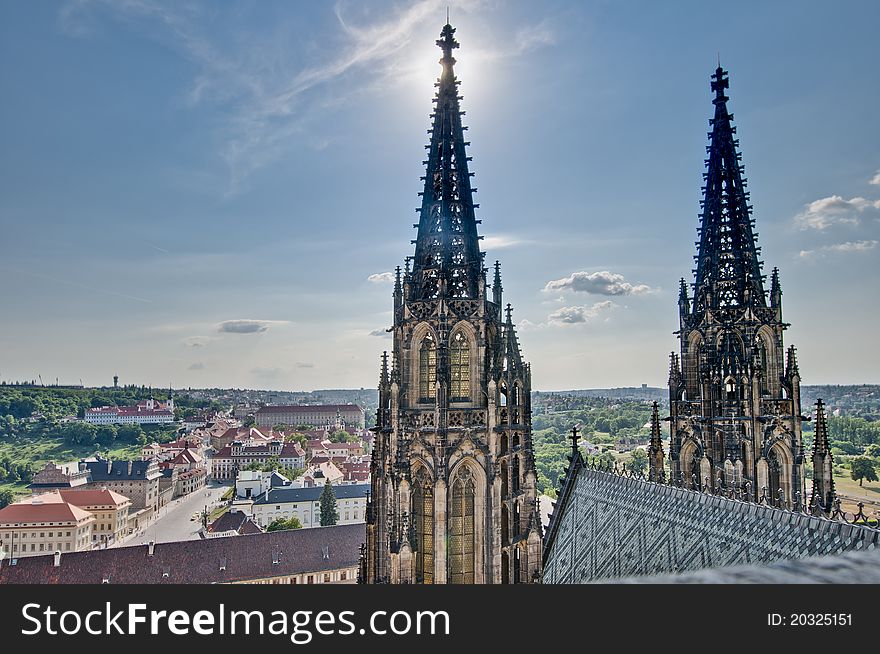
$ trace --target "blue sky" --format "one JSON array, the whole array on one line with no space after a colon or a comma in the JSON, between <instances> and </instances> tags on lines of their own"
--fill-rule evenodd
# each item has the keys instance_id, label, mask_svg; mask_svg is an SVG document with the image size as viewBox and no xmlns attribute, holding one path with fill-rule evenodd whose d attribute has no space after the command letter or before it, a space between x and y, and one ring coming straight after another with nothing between
<instances>
[{"instance_id":1,"label":"blue sky","mask_svg":"<svg viewBox=\"0 0 880 654\"><path fill-rule=\"evenodd\" d=\"M880 382L880 351L873 339L880 316L880 131L876 126L879 5L875 2L503 2L499 1L185 2L79 0L67 2L7 2L0 5L0 300L0 378L105 384L118 372L123 383L299 389L375 386L392 303L386 274L409 255L439 51L434 44L449 4L461 49L456 53L488 261L501 260L505 287L537 389L665 384L668 352L675 348L677 279L691 276L711 95L708 82L718 56L731 75L730 95L766 266L781 268L788 344L797 344L804 383Z\"/></svg>"}]
</instances>

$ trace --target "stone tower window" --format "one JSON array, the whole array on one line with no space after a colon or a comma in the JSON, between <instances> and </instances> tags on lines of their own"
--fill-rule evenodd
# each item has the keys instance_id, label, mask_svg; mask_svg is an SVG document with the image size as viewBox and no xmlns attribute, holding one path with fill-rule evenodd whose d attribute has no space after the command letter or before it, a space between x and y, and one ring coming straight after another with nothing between
<instances>
[{"instance_id":1,"label":"stone tower window","mask_svg":"<svg viewBox=\"0 0 880 654\"><path fill-rule=\"evenodd\" d=\"M436 395L436 373L437 369L436 360L436 346L432 337L429 335L423 339L419 352L419 398L422 402L435 400Z\"/></svg>"},{"instance_id":2,"label":"stone tower window","mask_svg":"<svg viewBox=\"0 0 880 654\"><path fill-rule=\"evenodd\" d=\"M475 483L471 470L463 465L453 482L449 514L449 582L455 584L473 584L475 580Z\"/></svg>"},{"instance_id":3,"label":"stone tower window","mask_svg":"<svg viewBox=\"0 0 880 654\"><path fill-rule=\"evenodd\" d=\"M451 394L452 401L465 401L470 399L470 349L466 337L460 331L453 336L450 348Z\"/></svg>"},{"instance_id":4,"label":"stone tower window","mask_svg":"<svg viewBox=\"0 0 880 654\"><path fill-rule=\"evenodd\" d=\"M433 584L434 552L434 507L433 488L430 479L422 468L416 476L412 500L412 513L415 522L416 542L416 581L420 583Z\"/></svg>"}]
</instances>

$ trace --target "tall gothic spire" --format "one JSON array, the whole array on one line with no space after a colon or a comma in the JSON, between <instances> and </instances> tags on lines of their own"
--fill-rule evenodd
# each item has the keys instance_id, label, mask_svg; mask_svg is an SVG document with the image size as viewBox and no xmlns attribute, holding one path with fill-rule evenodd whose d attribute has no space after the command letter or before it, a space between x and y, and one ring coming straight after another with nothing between
<instances>
[{"instance_id":1,"label":"tall gothic spire","mask_svg":"<svg viewBox=\"0 0 880 654\"><path fill-rule=\"evenodd\" d=\"M437 42L443 53L440 62L443 68L437 86L430 143L427 147L429 152L420 212L412 278L414 283L414 299L449 298L477 298L478 282L483 272L477 232L472 193L477 189L471 189L465 147L470 144L464 141L459 100L458 85L453 68L455 61L451 52L460 45L454 38L455 29L446 23Z\"/></svg>"},{"instance_id":2,"label":"tall gothic spire","mask_svg":"<svg viewBox=\"0 0 880 654\"><path fill-rule=\"evenodd\" d=\"M813 480L812 503L814 507L826 512L831 512L836 495L833 477L833 457L829 440L827 422L823 400L819 398L816 403L816 417L814 431L814 441L812 453L813 467Z\"/></svg>"},{"instance_id":3,"label":"tall gothic spire","mask_svg":"<svg viewBox=\"0 0 880 654\"><path fill-rule=\"evenodd\" d=\"M732 125L733 115L728 112L725 91L729 86L728 74L719 65L712 77L711 87L715 94L714 100L715 114L711 121L710 143L707 147L708 156L701 219L699 249L696 259L696 276L693 309L695 313L709 309L746 306L766 306L759 255L754 227L741 157L737 150L736 127Z\"/></svg>"}]
</instances>

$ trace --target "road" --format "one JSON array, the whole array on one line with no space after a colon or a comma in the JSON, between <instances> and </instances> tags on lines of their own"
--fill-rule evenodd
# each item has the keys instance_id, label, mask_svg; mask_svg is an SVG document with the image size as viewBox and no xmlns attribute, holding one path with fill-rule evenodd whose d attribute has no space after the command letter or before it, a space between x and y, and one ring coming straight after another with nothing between
<instances>
[{"instance_id":1,"label":"road","mask_svg":"<svg viewBox=\"0 0 880 654\"><path fill-rule=\"evenodd\" d=\"M207 505L209 512L221 502L220 497L229 489L230 485L221 485L214 482L209 482L208 486L204 488L172 501L159 511L159 517L147 527L119 542L116 546L138 545L145 544L150 541L159 542L166 542L186 540L194 540L199 538L198 532L201 527L201 520L191 520L194 513L201 512Z\"/></svg>"}]
</instances>

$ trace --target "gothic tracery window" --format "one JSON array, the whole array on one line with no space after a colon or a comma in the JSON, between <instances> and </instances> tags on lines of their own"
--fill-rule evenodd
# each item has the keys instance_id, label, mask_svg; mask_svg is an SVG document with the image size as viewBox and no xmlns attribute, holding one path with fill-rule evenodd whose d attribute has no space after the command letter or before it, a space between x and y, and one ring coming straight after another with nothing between
<instances>
[{"instance_id":1,"label":"gothic tracery window","mask_svg":"<svg viewBox=\"0 0 880 654\"><path fill-rule=\"evenodd\" d=\"M475 584L475 495L476 489L473 474L468 466L464 464L461 468L452 485L451 500L449 510L449 581L453 584Z\"/></svg>"},{"instance_id":2,"label":"gothic tracery window","mask_svg":"<svg viewBox=\"0 0 880 654\"><path fill-rule=\"evenodd\" d=\"M436 395L436 373L437 369L436 360L436 346L432 337L428 335L423 340L419 350L419 398L422 402L435 400Z\"/></svg>"},{"instance_id":3,"label":"gothic tracery window","mask_svg":"<svg viewBox=\"0 0 880 654\"><path fill-rule=\"evenodd\" d=\"M416 581L420 583L433 584L434 552L434 510L433 487L430 479L422 468L415 477L412 499L412 513L414 521L416 540Z\"/></svg>"},{"instance_id":4,"label":"gothic tracery window","mask_svg":"<svg viewBox=\"0 0 880 654\"><path fill-rule=\"evenodd\" d=\"M453 401L463 401L470 399L470 350L468 341L465 335L459 331L454 334L450 348L451 396Z\"/></svg>"}]
</instances>

